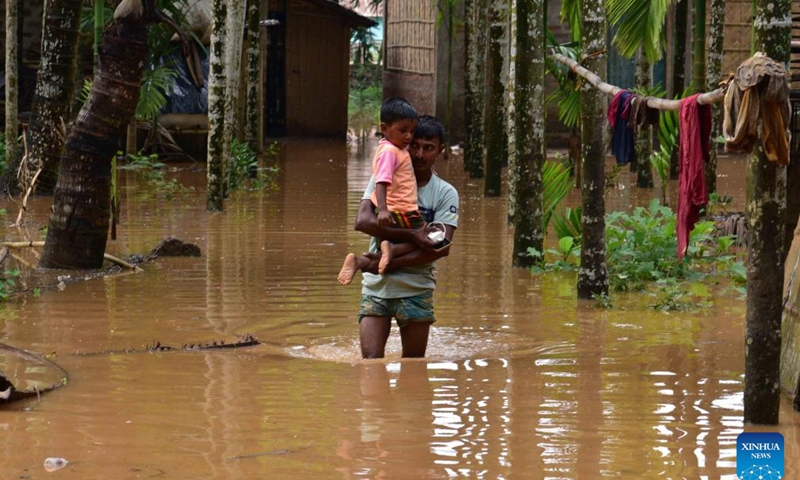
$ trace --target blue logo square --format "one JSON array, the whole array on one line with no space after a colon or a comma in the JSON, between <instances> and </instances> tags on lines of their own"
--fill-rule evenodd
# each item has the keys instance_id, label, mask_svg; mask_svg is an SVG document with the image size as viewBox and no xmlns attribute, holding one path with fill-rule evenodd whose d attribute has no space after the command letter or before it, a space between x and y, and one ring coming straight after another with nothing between
<instances>
[{"instance_id":1,"label":"blue logo square","mask_svg":"<svg viewBox=\"0 0 800 480\"><path fill-rule=\"evenodd\" d=\"M773 432L743 432L737 438L737 477L742 480L778 480L784 478L784 438L782 434Z\"/></svg>"}]
</instances>

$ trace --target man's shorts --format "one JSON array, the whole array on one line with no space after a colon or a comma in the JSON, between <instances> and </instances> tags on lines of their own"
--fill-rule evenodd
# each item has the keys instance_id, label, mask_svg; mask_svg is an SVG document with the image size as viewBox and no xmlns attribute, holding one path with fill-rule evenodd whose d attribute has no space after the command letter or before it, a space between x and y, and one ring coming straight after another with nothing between
<instances>
[{"instance_id":1,"label":"man's shorts","mask_svg":"<svg viewBox=\"0 0 800 480\"><path fill-rule=\"evenodd\" d=\"M436 321L434 316L433 305L433 290L428 292L415 296L411 297L391 299L384 299L379 297L368 295L362 295L361 309L358 314L359 324L365 316L384 317L394 318L401 329L411 322L418 322L433 323Z\"/></svg>"}]
</instances>

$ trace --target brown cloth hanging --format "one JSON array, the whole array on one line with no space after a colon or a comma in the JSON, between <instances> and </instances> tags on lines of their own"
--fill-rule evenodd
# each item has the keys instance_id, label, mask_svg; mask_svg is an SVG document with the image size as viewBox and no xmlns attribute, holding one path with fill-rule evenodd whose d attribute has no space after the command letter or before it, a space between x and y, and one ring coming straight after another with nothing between
<instances>
[{"instance_id":1,"label":"brown cloth hanging","mask_svg":"<svg viewBox=\"0 0 800 480\"><path fill-rule=\"evenodd\" d=\"M790 111L788 78L784 67L760 52L741 64L738 68L736 74L725 95L724 108L723 131L726 143L726 151L737 153L750 153L753 145L758 139L758 123L760 118L763 130L762 144L768 159L786 166L789 162L789 136L788 129L790 118Z\"/></svg>"}]
</instances>

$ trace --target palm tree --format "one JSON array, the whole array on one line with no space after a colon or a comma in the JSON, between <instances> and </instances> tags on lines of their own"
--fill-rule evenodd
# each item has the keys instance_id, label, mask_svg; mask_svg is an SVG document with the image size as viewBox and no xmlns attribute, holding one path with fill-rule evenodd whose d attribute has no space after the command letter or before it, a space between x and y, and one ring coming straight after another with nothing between
<instances>
[{"instance_id":1,"label":"palm tree","mask_svg":"<svg viewBox=\"0 0 800 480\"><path fill-rule=\"evenodd\" d=\"M768 160L761 145L755 145L748 162L748 193L746 212L749 227L747 257L747 289L744 406L744 422L749 423L777 425L779 419L782 298L783 282L783 247L786 209L786 167ZM791 0L755 0L754 5L754 49L765 53L780 65L788 65L790 58L791 26ZM786 388L797 389L796 376Z\"/></svg>"},{"instance_id":2,"label":"palm tree","mask_svg":"<svg viewBox=\"0 0 800 480\"><path fill-rule=\"evenodd\" d=\"M485 100L486 123L485 127L486 143L486 176L484 182L484 195L489 196L499 196L501 192L501 176L506 149L505 123L504 118L506 114L503 99L505 95L504 88L504 54L508 9L508 0L492 0L490 12L488 66L487 70L489 87Z\"/></svg>"},{"instance_id":3,"label":"palm tree","mask_svg":"<svg viewBox=\"0 0 800 480\"><path fill-rule=\"evenodd\" d=\"M719 87L719 83L722 79L723 46L724 40L724 24L726 7L724 0L711 0L710 7L710 13L708 56L707 91L712 91ZM717 148L714 140L720 135L722 108L720 104L713 104L712 109L712 119L710 160L706 166L706 179L707 191L711 193L716 192L716 180Z\"/></svg>"},{"instance_id":4,"label":"palm tree","mask_svg":"<svg viewBox=\"0 0 800 480\"><path fill-rule=\"evenodd\" d=\"M262 152L262 118L260 110L261 80L260 29L261 11L261 0L248 0L247 21L247 84L246 107L246 121L245 140L253 152Z\"/></svg>"},{"instance_id":5,"label":"palm tree","mask_svg":"<svg viewBox=\"0 0 800 480\"><path fill-rule=\"evenodd\" d=\"M484 174L483 168L484 132L484 101L486 56L487 6L487 0L464 0L466 9L466 49L467 53L465 79L465 116L467 131L464 156L465 168L469 173L471 178L482 178Z\"/></svg>"},{"instance_id":6,"label":"palm tree","mask_svg":"<svg viewBox=\"0 0 800 480\"><path fill-rule=\"evenodd\" d=\"M46 0L42 41L42 62L37 77L32 117L28 133L29 137L30 153L25 166L28 172L27 178L32 179L38 169L42 169L37 181L37 189L39 193L51 194L56 183L59 162L63 146L65 133L62 127L68 124L75 85L77 67L76 57L80 34L80 16L82 5L82 0Z\"/></svg>"},{"instance_id":7,"label":"palm tree","mask_svg":"<svg viewBox=\"0 0 800 480\"><path fill-rule=\"evenodd\" d=\"M582 85L581 96L581 107L582 157L581 180L582 213L581 266L578 275L577 286L579 298L590 298L597 295L605 295L608 291L608 276L606 264L604 187L605 183L605 145L603 137L603 130L605 123L603 94L586 82ZM587 0L582 3L582 55L585 67L602 78L606 77L606 57L597 53L606 50L606 29L604 0Z\"/></svg>"},{"instance_id":8,"label":"palm tree","mask_svg":"<svg viewBox=\"0 0 800 480\"><path fill-rule=\"evenodd\" d=\"M225 165L224 160L226 149L224 130L225 112L225 96L227 77L227 70L224 66L226 34L226 25L227 7L226 0L214 0L212 12L212 31L210 49L210 59L208 89L208 130L207 211L222 211L224 200Z\"/></svg>"},{"instance_id":9,"label":"palm tree","mask_svg":"<svg viewBox=\"0 0 800 480\"><path fill-rule=\"evenodd\" d=\"M40 267L47 268L99 268L102 264L108 234L110 207L111 158L117 148L116 139L126 131L136 109L147 52L148 25L166 18L156 9L156 0L123 0L115 11L116 28L107 29L103 36L98 72L88 98L68 135L60 165L53 206Z\"/></svg>"},{"instance_id":10,"label":"palm tree","mask_svg":"<svg viewBox=\"0 0 800 480\"><path fill-rule=\"evenodd\" d=\"M516 42L517 48L515 72L516 77L515 96L515 162L517 171L515 191L517 199L515 203L513 266L528 267L542 262L542 257L531 255L530 249L542 253L544 240L543 225L543 204L542 171L545 155L545 127L544 123L545 103L544 89L545 71L544 53L545 37L544 0L517 0L517 35Z\"/></svg>"},{"instance_id":11,"label":"palm tree","mask_svg":"<svg viewBox=\"0 0 800 480\"><path fill-rule=\"evenodd\" d=\"M6 150L6 160L8 164L15 164L19 153L17 138L19 126L18 119L18 42L17 34L18 30L18 2L14 0L6 1L6 36L5 43L6 47L5 68L5 128Z\"/></svg>"}]
</instances>

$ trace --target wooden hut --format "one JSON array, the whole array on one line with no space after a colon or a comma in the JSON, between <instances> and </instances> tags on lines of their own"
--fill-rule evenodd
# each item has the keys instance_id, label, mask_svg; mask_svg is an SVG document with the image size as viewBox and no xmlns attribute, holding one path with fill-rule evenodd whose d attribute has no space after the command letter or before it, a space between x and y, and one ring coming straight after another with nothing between
<instances>
[{"instance_id":1,"label":"wooden hut","mask_svg":"<svg viewBox=\"0 0 800 480\"><path fill-rule=\"evenodd\" d=\"M267 27L267 38L265 70L265 133L267 137L290 136L345 137L347 132L347 107L349 95L350 29L356 27L370 27L374 25L373 21L329 0L268 0L268 17L279 22L277 26Z\"/></svg>"}]
</instances>

